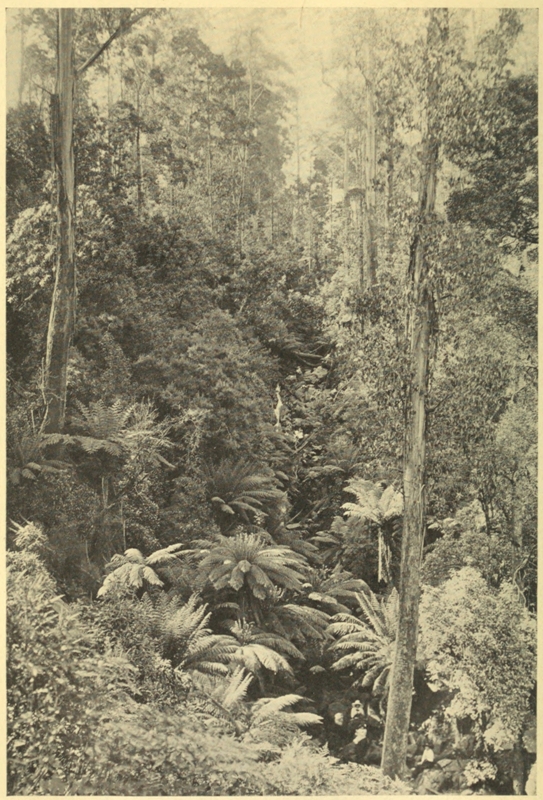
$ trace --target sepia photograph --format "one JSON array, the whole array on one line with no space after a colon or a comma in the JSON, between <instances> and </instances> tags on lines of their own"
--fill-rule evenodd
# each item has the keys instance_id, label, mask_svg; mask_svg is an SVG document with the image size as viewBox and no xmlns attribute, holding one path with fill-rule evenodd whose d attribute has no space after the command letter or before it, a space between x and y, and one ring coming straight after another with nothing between
<instances>
[{"instance_id":1,"label":"sepia photograph","mask_svg":"<svg viewBox=\"0 0 543 800\"><path fill-rule=\"evenodd\" d=\"M51 7L5 8L6 632L7 795L14 796L207 796L536 795L538 341L538 8L433 7Z\"/></svg>"}]
</instances>

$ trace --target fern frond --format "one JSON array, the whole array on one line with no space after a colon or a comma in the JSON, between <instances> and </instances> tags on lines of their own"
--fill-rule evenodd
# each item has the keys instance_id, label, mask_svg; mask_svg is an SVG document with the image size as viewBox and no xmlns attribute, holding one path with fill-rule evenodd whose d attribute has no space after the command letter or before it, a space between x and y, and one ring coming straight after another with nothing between
<instances>
[{"instance_id":1,"label":"fern frond","mask_svg":"<svg viewBox=\"0 0 543 800\"><path fill-rule=\"evenodd\" d=\"M245 699L248 689L254 678L254 676L246 671L243 667L237 667L232 674L223 696L223 703L226 708L231 708Z\"/></svg>"}]
</instances>

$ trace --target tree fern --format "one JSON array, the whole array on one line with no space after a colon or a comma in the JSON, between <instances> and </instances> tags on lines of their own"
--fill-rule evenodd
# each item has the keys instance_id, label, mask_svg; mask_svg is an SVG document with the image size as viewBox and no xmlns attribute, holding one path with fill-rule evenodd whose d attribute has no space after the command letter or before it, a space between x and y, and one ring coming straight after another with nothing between
<instances>
[{"instance_id":1,"label":"tree fern","mask_svg":"<svg viewBox=\"0 0 543 800\"><path fill-rule=\"evenodd\" d=\"M244 734L248 726L248 710L245 702L248 689L254 678L252 674L247 672L243 667L236 667L231 674L224 676L214 676L197 673L192 674L192 692L202 705L204 712L230 723L238 735Z\"/></svg>"},{"instance_id":2,"label":"tree fern","mask_svg":"<svg viewBox=\"0 0 543 800\"><path fill-rule=\"evenodd\" d=\"M72 418L72 424L75 429L80 429L89 437L98 440L114 442L120 437L135 407L134 405L126 406L119 398L109 407L101 398L87 406L80 402L76 402L79 413Z\"/></svg>"},{"instance_id":3,"label":"tree fern","mask_svg":"<svg viewBox=\"0 0 543 800\"><path fill-rule=\"evenodd\" d=\"M71 441L81 447L87 454L92 455L102 451L113 457L129 457L142 458L148 463L169 465L161 453L173 445L167 435L171 425L166 421L158 421L156 412L149 403L136 403L127 406L119 399L109 406L100 398L87 406L77 402L79 414L73 416L71 422L74 432Z\"/></svg>"},{"instance_id":4,"label":"tree fern","mask_svg":"<svg viewBox=\"0 0 543 800\"><path fill-rule=\"evenodd\" d=\"M252 706L250 726L245 736L245 740L260 742L265 741L277 746L284 746L300 733L304 728L322 724L322 716L309 712L298 712L292 710L293 706L307 699L297 694L289 694L274 698L262 698Z\"/></svg>"},{"instance_id":5,"label":"tree fern","mask_svg":"<svg viewBox=\"0 0 543 800\"><path fill-rule=\"evenodd\" d=\"M361 592L368 588L364 581L354 578L350 572L344 571L338 563L332 572L328 569L311 570L308 574L304 587L308 593L308 599L321 604L336 612L349 612L349 610L341 601L356 601L357 592Z\"/></svg>"},{"instance_id":6,"label":"tree fern","mask_svg":"<svg viewBox=\"0 0 543 800\"><path fill-rule=\"evenodd\" d=\"M115 554L107 566L109 571L104 580L102 586L97 593L97 597L103 597L115 589L127 589L136 590L148 585L162 587L164 583L156 572L156 568L166 568L177 561L179 551L183 548L183 544L175 544L157 551L145 558L137 548L127 549L123 555Z\"/></svg>"},{"instance_id":7,"label":"tree fern","mask_svg":"<svg viewBox=\"0 0 543 800\"><path fill-rule=\"evenodd\" d=\"M328 638L327 629L330 619L328 614L320 610L308 606L291 603L284 604L274 603L265 608L263 615L265 626L286 639L294 641L300 644L306 644L312 641L324 641Z\"/></svg>"},{"instance_id":8,"label":"tree fern","mask_svg":"<svg viewBox=\"0 0 543 800\"><path fill-rule=\"evenodd\" d=\"M250 460L233 461L225 458L218 466L206 468L206 480L208 496L219 516L219 521L224 529L231 526L233 517L237 516L247 523L253 522L256 516L267 516L271 509L284 502L285 495L272 470L261 466Z\"/></svg>"},{"instance_id":9,"label":"tree fern","mask_svg":"<svg viewBox=\"0 0 543 800\"><path fill-rule=\"evenodd\" d=\"M391 554L390 543L386 542L384 535L384 527L388 523L393 523L401 518L403 513L403 495L394 489L392 485L385 488L380 484L376 484L355 477L346 484L345 491L355 494L357 503L348 502L343 504L347 516L362 521L370 521L378 525L378 581L391 579ZM392 532L397 533L398 526L392 524Z\"/></svg>"},{"instance_id":10,"label":"tree fern","mask_svg":"<svg viewBox=\"0 0 543 800\"><path fill-rule=\"evenodd\" d=\"M195 670L214 675L226 674L228 670L227 665L236 646L235 640L229 636L213 634L208 626L210 615L206 605L201 605L198 596L194 595L185 603L163 594L155 598L145 597L142 602L146 605L145 612L151 624L153 632L160 644L162 657L168 660L176 670L184 671Z\"/></svg>"},{"instance_id":11,"label":"tree fern","mask_svg":"<svg viewBox=\"0 0 543 800\"><path fill-rule=\"evenodd\" d=\"M254 624L241 621L235 622L230 620L225 623L237 644L236 648L230 657L231 663L242 666L257 678L262 689L264 685L263 676L265 670L274 674L283 673L293 676L292 669L286 657L288 656L299 659L304 659L303 654L290 642L281 636L258 629Z\"/></svg>"},{"instance_id":12,"label":"tree fern","mask_svg":"<svg viewBox=\"0 0 543 800\"><path fill-rule=\"evenodd\" d=\"M47 448L56 443L58 438L53 435L41 434L32 430L25 430L21 431L8 431L7 464L7 474L9 482L13 485L18 485L25 480L35 481L40 475L48 473L57 473L65 472L70 469L71 465L63 460L48 458L46 454Z\"/></svg>"},{"instance_id":13,"label":"tree fern","mask_svg":"<svg viewBox=\"0 0 543 800\"><path fill-rule=\"evenodd\" d=\"M354 683L371 688L375 694L384 695L388 690L388 680L393 659L396 633L398 608L398 596L395 588L386 599L379 599L369 590L363 594L356 594L364 620L349 614L339 614L333 617L328 632L338 639L330 647L330 651L336 658L332 668L336 670L350 669L361 674Z\"/></svg>"},{"instance_id":14,"label":"tree fern","mask_svg":"<svg viewBox=\"0 0 543 800\"><path fill-rule=\"evenodd\" d=\"M244 594L264 601L277 585L297 591L302 591L303 571L306 567L305 558L284 546L274 546L266 544L261 536L243 533L231 538L223 537L222 541L209 552L200 563L200 573L211 582L217 591L228 586L238 592L243 590Z\"/></svg>"}]
</instances>

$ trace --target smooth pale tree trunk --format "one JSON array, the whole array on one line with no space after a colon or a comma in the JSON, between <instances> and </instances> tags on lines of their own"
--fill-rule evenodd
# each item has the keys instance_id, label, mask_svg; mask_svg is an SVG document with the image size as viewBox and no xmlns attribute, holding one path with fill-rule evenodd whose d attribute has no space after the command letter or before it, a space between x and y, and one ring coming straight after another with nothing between
<instances>
[{"instance_id":1,"label":"smooth pale tree trunk","mask_svg":"<svg viewBox=\"0 0 543 800\"><path fill-rule=\"evenodd\" d=\"M47 433L62 431L65 415L68 359L75 318L75 249L74 236L75 190L73 139L73 112L75 77L74 68L73 37L74 9L60 9L58 13L58 54L56 90L51 99L51 131L57 187L57 208L58 244L55 282L48 330L44 382L44 391L46 407L42 430Z\"/></svg>"},{"instance_id":2,"label":"smooth pale tree trunk","mask_svg":"<svg viewBox=\"0 0 543 800\"><path fill-rule=\"evenodd\" d=\"M151 12L147 9L132 17L132 12L128 9L124 12L120 25L103 45L76 71L74 63L74 9L64 8L58 11L58 31L57 72L55 92L51 97L51 136L57 188L57 252L56 273L48 328L43 388L46 408L41 430L45 433L57 433L62 431L65 417L69 352L75 324L76 292L75 244L75 175L73 141L74 113L74 99L76 79L95 63L115 39Z\"/></svg>"},{"instance_id":3,"label":"smooth pale tree trunk","mask_svg":"<svg viewBox=\"0 0 543 800\"><path fill-rule=\"evenodd\" d=\"M377 168L377 160L375 114L375 103L373 81L373 57L371 48L368 44L366 51L366 132L364 154L364 200L363 233L364 286L372 286L376 283L377 267L377 254L375 200L375 183Z\"/></svg>"},{"instance_id":4,"label":"smooth pale tree trunk","mask_svg":"<svg viewBox=\"0 0 543 800\"><path fill-rule=\"evenodd\" d=\"M344 200L343 207L343 263L344 275L348 277L349 271L349 215L349 205L348 201L349 181L349 134L347 126L345 129L343 161L343 196Z\"/></svg>"},{"instance_id":5,"label":"smooth pale tree trunk","mask_svg":"<svg viewBox=\"0 0 543 800\"><path fill-rule=\"evenodd\" d=\"M25 82L25 60L24 56L25 52L25 30L26 22L24 9L19 12L20 38L20 65L18 89L18 105L22 105Z\"/></svg>"},{"instance_id":6,"label":"smooth pale tree trunk","mask_svg":"<svg viewBox=\"0 0 543 800\"><path fill-rule=\"evenodd\" d=\"M438 65L429 77L427 88L427 129L423 140L421 172L419 192L419 220L411 247L408 278L410 294L408 312L408 332L410 351L410 381L405 428L404 469L404 515L399 602L399 616L394 659L392 667L383 747L382 766L384 774L390 777L404 777L406 772L406 759L418 633L418 618L425 507L426 421L426 397L428 388L430 351L433 346L434 310L432 291L429 282L429 267L424 241L424 229L434 213L435 205L439 143L436 137L435 115L439 86ZM439 56L440 44L447 36L447 10L434 8L430 13L427 38L428 49L434 58Z\"/></svg>"},{"instance_id":7,"label":"smooth pale tree trunk","mask_svg":"<svg viewBox=\"0 0 543 800\"><path fill-rule=\"evenodd\" d=\"M353 261L353 271L356 271L358 288L361 289L365 286L365 236L364 215L361 191L353 189L349 193L350 225L354 234L354 247L355 253Z\"/></svg>"}]
</instances>

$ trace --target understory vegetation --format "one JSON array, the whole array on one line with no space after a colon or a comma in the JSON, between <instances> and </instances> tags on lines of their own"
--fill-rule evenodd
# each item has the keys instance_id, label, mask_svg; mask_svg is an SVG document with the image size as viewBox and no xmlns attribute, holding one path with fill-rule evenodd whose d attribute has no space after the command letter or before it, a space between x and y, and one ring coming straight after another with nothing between
<instances>
[{"instance_id":1,"label":"understory vegetation","mask_svg":"<svg viewBox=\"0 0 543 800\"><path fill-rule=\"evenodd\" d=\"M12 34L20 38L20 79L7 115L7 591L8 794L21 795L229 795L522 794L535 760L537 529L537 82L527 55L532 12L450 10L446 25L434 10L344 10L333 15L334 46L322 74L331 96L326 128L318 134L303 127L303 90L294 88L306 56L291 43L288 59L269 32L292 30L292 19L273 9L242 14L223 55L211 42L212 19L202 10L77 9L66 16L50 8L12 12ZM405 770L394 781L380 769L407 560L401 553L411 513L404 473L414 392L412 329L430 308L424 444L420 608ZM75 69L73 234L76 280L62 288L62 181L49 97L59 97L58 24L69 25ZM56 327L63 289L73 301L59 414L53 417ZM429 130L438 142L436 207L421 212ZM423 251L427 270L418 303L412 268ZM432 45L431 28L439 20L442 39Z\"/></svg>"}]
</instances>

